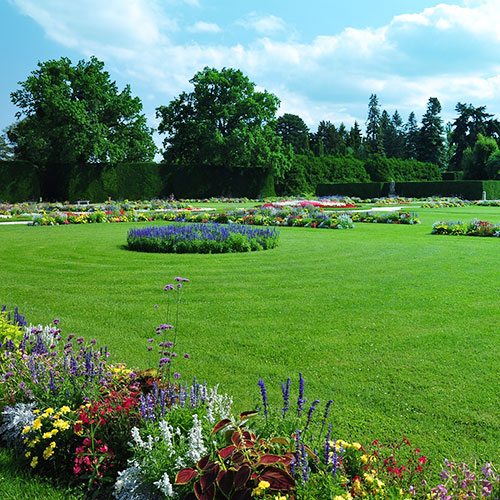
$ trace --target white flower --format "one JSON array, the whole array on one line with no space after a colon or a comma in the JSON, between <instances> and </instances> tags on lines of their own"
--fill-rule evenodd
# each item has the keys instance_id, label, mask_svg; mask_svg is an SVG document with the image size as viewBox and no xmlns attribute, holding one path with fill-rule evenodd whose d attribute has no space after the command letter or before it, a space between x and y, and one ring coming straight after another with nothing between
<instances>
[{"instance_id":1,"label":"white flower","mask_svg":"<svg viewBox=\"0 0 500 500\"><path fill-rule=\"evenodd\" d=\"M187 453L187 457L194 462L197 463L206 451L206 449L203 442L202 427L200 420L198 419L198 415L194 414L193 417L193 427L190 429L188 439L189 448Z\"/></svg>"},{"instance_id":2,"label":"white flower","mask_svg":"<svg viewBox=\"0 0 500 500\"><path fill-rule=\"evenodd\" d=\"M165 472L160 480L153 483L156 487L158 487L166 497L175 497L176 495L170 482L167 472Z\"/></svg>"}]
</instances>

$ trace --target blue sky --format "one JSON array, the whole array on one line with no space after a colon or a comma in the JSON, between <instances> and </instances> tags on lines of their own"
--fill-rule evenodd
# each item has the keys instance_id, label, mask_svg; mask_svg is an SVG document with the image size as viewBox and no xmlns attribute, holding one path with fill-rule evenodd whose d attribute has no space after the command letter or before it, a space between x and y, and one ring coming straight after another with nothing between
<instances>
[{"instance_id":1,"label":"blue sky","mask_svg":"<svg viewBox=\"0 0 500 500\"><path fill-rule=\"evenodd\" d=\"M168 102L184 90L191 90L189 79L205 66L239 68L260 88L275 93L281 100L280 115L286 112L300 115L314 132L320 119L351 126L355 120L364 126L370 94L377 93L381 107L393 113L397 108L405 121L412 110L420 121L429 96L438 97L442 104L444 121L453 120L457 101L487 106L488 111L500 117L500 22L500 0L459 0L440 2L429 0L352 0L348 2L317 0L294 2L287 0L251 1L205 0L0 0L0 41L4 50L0 89L0 131L14 121L16 109L10 102L10 94L36 67L38 61L68 57L74 62L94 55L105 63L105 67L120 88L129 82L133 94L141 98L150 126L156 126L155 108Z\"/></svg>"}]
</instances>

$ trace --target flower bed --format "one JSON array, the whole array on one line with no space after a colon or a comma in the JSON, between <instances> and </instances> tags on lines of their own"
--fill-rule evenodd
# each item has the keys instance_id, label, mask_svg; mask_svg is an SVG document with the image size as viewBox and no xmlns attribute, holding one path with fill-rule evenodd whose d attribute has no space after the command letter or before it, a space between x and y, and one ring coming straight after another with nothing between
<instances>
[{"instance_id":1,"label":"flower bed","mask_svg":"<svg viewBox=\"0 0 500 500\"><path fill-rule=\"evenodd\" d=\"M416 224L420 224L421 222L418 218L417 214L406 212L391 212L387 213L373 212L360 212L352 214L353 221L367 223L380 223L403 224L407 224L411 225Z\"/></svg>"},{"instance_id":2,"label":"flower bed","mask_svg":"<svg viewBox=\"0 0 500 500\"><path fill-rule=\"evenodd\" d=\"M272 228L259 228L237 224L226 225L217 223L207 223L205 224L171 224L164 226L153 226L137 229L130 229L127 236L128 249L147 252L172 253L217 253L244 252L269 249L273 248L278 244L279 232Z\"/></svg>"},{"instance_id":3,"label":"flower bed","mask_svg":"<svg viewBox=\"0 0 500 500\"><path fill-rule=\"evenodd\" d=\"M493 224L487 221L483 221L475 219L470 222L460 222L462 221L453 222L443 221L435 222L432 227L432 234L450 235L469 236L500 237L500 224Z\"/></svg>"},{"instance_id":4,"label":"flower bed","mask_svg":"<svg viewBox=\"0 0 500 500\"><path fill-rule=\"evenodd\" d=\"M500 475L489 462L480 469L446 461L439 479L431 480L429 458L405 438L387 444L380 440L365 444L343 440L334 435L330 415L334 413L332 399L324 404L306 397L304 377L300 374L295 388L290 379L281 382L281 401L273 404L268 398L265 382L259 379L260 407L236 416L231 413L232 398L195 380L190 385L179 383L180 374L173 369L181 358L189 359L189 354L176 356L177 325L161 324L145 344L157 361L152 369L135 372L121 363L112 362L108 350L73 334L63 335L58 318L48 327L28 327L21 315L2 312L4 320L0 327L0 437L4 445L16 449L18 459L35 473L49 475L88 492L88 497L143 500L175 497L180 500L250 499L295 500L331 499L337 500L368 499L397 499L500 498ZM182 294L189 280L179 277L165 287L167 298L173 302L174 317L178 317Z\"/></svg>"}]
</instances>

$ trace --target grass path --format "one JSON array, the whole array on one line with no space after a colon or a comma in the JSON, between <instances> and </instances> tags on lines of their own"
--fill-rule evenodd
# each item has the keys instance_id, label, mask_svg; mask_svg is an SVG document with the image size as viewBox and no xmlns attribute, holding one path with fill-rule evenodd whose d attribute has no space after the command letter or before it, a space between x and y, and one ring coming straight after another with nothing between
<instances>
[{"instance_id":1,"label":"grass path","mask_svg":"<svg viewBox=\"0 0 500 500\"><path fill-rule=\"evenodd\" d=\"M12 307L18 305L31 321L46 323L57 316L66 334L73 332L109 345L118 360L124 360L131 366L145 367L153 363L146 350L146 342L158 324L164 322L165 286L175 275L190 278L180 322L180 353L190 352L192 360L179 360L178 369L185 379L197 375L235 395L239 410L252 408L257 401L257 379L263 378L275 399L279 397L279 382L289 376L295 380L299 371L305 375L309 400L334 398L334 428L339 438L364 440L407 437L432 456L465 459L475 456L500 462L500 420L497 397L500 392L500 310L498 299L500 290L499 239L430 236L431 224L440 219L469 220L476 216L495 222L500 221L500 208L471 208L418 210L424 224L418 226L358 224L355 230L337 231L284 227L278 249L248 254L200 255L164 255L129 252L123 249L128 223L57 227L0 227L0 302Z\"/></svg>"}]
</instances>

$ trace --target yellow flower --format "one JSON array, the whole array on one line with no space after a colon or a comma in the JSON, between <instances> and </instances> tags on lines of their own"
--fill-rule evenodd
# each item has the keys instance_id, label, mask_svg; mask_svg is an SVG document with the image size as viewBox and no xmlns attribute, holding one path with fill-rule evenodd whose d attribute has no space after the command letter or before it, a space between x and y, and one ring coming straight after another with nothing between
<instances>
[{"instance_id":1,"label":"yellow flower","mask_svg":"<svg viewBox=\"0 0 500 500\"><path fill-rule=\"evenodd\" d=\"M70 423L67 421L62 420L58 420L53 422L53 426L63 431L66 430L70 427Z\"/></svg>"},{"instance_id":2,"label":"yellow flower","mask_svg":"<svg viewBox=\"0 0 500 500\"><path fill-rule=\"evenodd\" d=\"M52 429L50 432L51 435L53 436L57 434L59 432L58 429Z\"/></svg>"},{"instance_id":3,"label":"yellow flower","mask_svg":"<svg viewBox=\"0 0 500 500\"><path fill-rule=\"evenodd\" d=\"M38 457L35 456L32 460L30 466L33 468L35 468L38 463Z\"/></svg>"},{"instance_id":4,"label":"yellow flower","mask_svg":"<svg viewBox=\"0 0 500 500\"><path fill-rule=\"evenodd\" d=\"M60 413L64 414L67 413L71 411L69 407L67 406L63 406L62 408L61 406Z\"/></svg>"},{"instance_id":5,"label":"yellow flower","mask_svg":"<svg viewBox=\"0 0 500 500\"><path fill-rule=\"evenodd\" d=\"M52 448L55 448L56 447L56 443L53 441L52 441L49 446Z\"/></svg>"},{"instance_id":6,"label":"yellow flower","mask_svg":"<svg viewBox=\"0 0 500 500\"><path fill-rule=\"evenodd\" d=\"M360 459L362 463L366 464L368 461L368 456L366 455L362 455Z\"/></svg>"},{"instance_id":7,"label":"yellow flower","mask_svg":"<svg viewBox=\"0 0 500 500\"><path fill-rule=\"evenodd\" d=\"M360 443L356 442L352 444L352 447L356 449L357 450L361 449L362 447L362 445Z\"/></svg>"},{"instance_id":8,"label":"yellow flower","mask_svg":"<svg viewBox=\"0 0 500 500\"><path fill-rule=\"evenodd\" d=\"M22 434L24 434L28 433L31 429L31 428L32 427L28 426L26 427L22 430Z\"/></svg>"},{"instance_id":9,"label":"yellow flower","mask_svg":"<svg viewBox=\"0 0 500 500\"><path fill-rule=\"evenodd\" d=\"M274 500L287 500L287 497L278 495L277 494L274 498Z\"/></svg>"},{"instance_id":10,"label":"yellow flower","mask_svg":"<svg viewBox=\"0 0 500 500\"><path fill-rule=\"evenodd\" d=\"M54 452L52 447L50 446L46 448L43 453L43 457L46 461L47 460L52 456Z\"/></svg>"},{"instance_id":11,"label":"yellow flower","mask_svg":"<svg viewBox=\"0 0 500 500\"><path fill-rule=\"evenodd\" d=\"M23 441L24 445L25 444L29 441L29 438L25 438Z\"/></svg>"},{"instance_id":12,"label":"yellow flower","mask_svg":"<svg viewBox=\"0 0 500 500\"><path fill-rule=\"evenodd\" d=\"M48 439L52 437L52 433L50 432L45 432L42 436L43 439Z\"/></svg>"},{"instance_id":13,"label":"yellow flower","mask_svg":"<svg viewBox=\"0 0 500 500\"><path fill-rule=\"evenodd\" d=\"M40 418L37 418L34 422L32 428L33 426L33 430L39 430L42 425Z\"/></svg>"},{"instance_id":14,"label":"yellow flower","mask_svg":"<svg viewBox=\"0 0 500 500\"><path fill-rule=\"evenodd\" d=\"M39 438L35 438L35 439L31 441L28 445L28 447L32 448L40 441Z\"/></svg>"},{"instance_id":15,"label":"yellow flower","mask_svg":"<svg viewBox=\"0 0 500 500\"><path fill-rule=\"evenodd\" d=\"M333 500L344 500L344 497L339 495L335 496Z\"/></svg>"},{"instance_id":16,"label":"yellow flower","mask_svg":"<svg viewBox=\"0 0 500 500\"><path fill-rule=\"evenodd\" d=\"M263 490L266 489L270 487L270 483L266 481L260 481L258 485L258 489L259 488Z\"/></svg>"},{"instance_id":17,"label":"yellow flower","mask_svg":"<svg viewBox=\"0 0 500 500\"><path fill-rule=\"evenodd\" d=\"M34 414L39 414L40 412L40 410L38 409L36 409L34 410L33 411Z\"/></svg>"},{"instance_id":18,"label":"yellow flower","mask_svg":"<svg viewBox=\"0 0 500 500\"><path fill-rule=\"evenodd\" d=\"M25 457L28 458L31 456L31 452L29 451L28 450L25 454Z\"/></svg>"}]
</instances>

